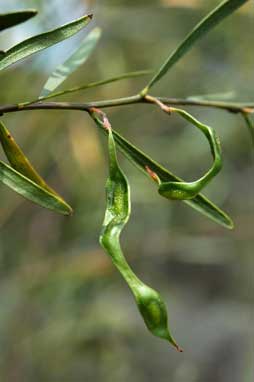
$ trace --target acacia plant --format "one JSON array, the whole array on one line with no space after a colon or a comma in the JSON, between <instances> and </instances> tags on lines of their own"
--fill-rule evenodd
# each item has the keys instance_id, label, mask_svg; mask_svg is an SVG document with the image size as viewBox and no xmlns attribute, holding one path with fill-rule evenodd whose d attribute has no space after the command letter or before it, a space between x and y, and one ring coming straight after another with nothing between
<instances>
[{"instance_id":1,"label":"acacia plant","mask_svg":"<svg viewBox=\"0 0 254 382\"><path fill-rule=\"evenodd\" d=\"M254 140L254 132L250 115L254 110L254 104L246 104L239 102L232 103L190 98L185 99L163 98L151 95L150 90L192 47L199 39L249 0L226 0L221 3L202 20L195 27L168 57L159 70L153 72L149 82L138 94L123 98L84 103L58 102L49 101L49 99L131 77L147 75L151 72L142 70L137 72L125 73L120 76L101 80L56 92L56 90L73 71L83 65L95 47L101 33L100 28L95 28L85 37L72 55L52 73L37 99L24 103L5 105L0 105L0 117L8 113L42 109L47 110L59 109L84 111L89 114L99 129L108 136L109 175L106 184L106 211L100 238L100 243L111 258L113 263L126 281L132 292L136 303L147 327L155 336L168 340L177 350L182 351L168 330L167 310L164 301L158 292L143 283L131 269L122 251L119 239L121 232L129 218L131 209L130 190L127 178L119 166L117 155L118 148L144 175L149 177L157 186L159 195L170 200L180 200L223 227L233 229L233 223L229 216L213 203L200 193L222 168L222 154L219 139L213 127L209 127L179 107L184 105L215 108L229 112L242 114ZM127 105L137 106L142 102L170 115L175 113L201 131L208 141L213 159L213 164L201 178L191 182L185 182L138 148L112 128L109 119L102 109ZM37 172L0 119L0 142L10 165L0 161L0 181L24 197L39 205L64 215L72 215L72 209L55 190L51 188ZM31 55L69 38L83 29L91 21L93 14L82 17L58 28L25 40L5 51L0 51L0 70L4 70ZM0 15L0 32L36 15L36 10L27 10Z\"/></svg>"}]
</instances>

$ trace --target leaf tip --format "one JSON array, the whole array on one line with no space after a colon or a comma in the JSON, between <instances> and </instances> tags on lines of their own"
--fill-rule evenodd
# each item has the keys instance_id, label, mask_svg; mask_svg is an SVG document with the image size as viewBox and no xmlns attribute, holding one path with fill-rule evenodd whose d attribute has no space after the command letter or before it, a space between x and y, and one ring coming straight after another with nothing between
<instances>
[{"instance_id":1,"label":"leaf tip","mask_svg":"<svg viewBox=\"0 0 254 382\"><path fill-rule=\"evenodd\" d=\"M234 222L230 219L228 226L228 229L233 230L235 227Z\"/></svg>"},{"instance_id":2,"label":"leaf tip","mask_svg":"<svg viewBox=\"0 0 254 382\"><path fill-rule=\"evenodd\" d=\"M36 15L38 14L38 10L34 9L29 9L28 11L35 16Z\"/></svg>"},{"instance_id":3,"label":"leaf tip","mask_svg":"<svg viewBox=\"0 0 254 382\"><path fill-rule=\"evenodd\" d=\"M66 216L71 217L72 217L74 213L74 211L72 207L68 204L65 202L64 201L65 207L63 214Z\"/></svg>"},{"instance_id":4,"label":"leaf tip","mask_svg":"<svg viewBox=\"0 0 254 382\"><path fill-rule=\"evenodd\" d=\"M230 230L233 230L235 227L235 225L233 221L230 216L225 213L224 214L224 221L225 221L223 225L224 225L224 227Z\"/></svg>"}]
</instances>

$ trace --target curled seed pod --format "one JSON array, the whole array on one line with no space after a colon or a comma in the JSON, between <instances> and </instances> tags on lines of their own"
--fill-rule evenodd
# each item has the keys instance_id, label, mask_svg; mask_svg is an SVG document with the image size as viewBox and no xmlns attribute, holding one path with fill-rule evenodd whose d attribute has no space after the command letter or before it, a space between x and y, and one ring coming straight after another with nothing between
<instances>
[{"instance_id":1,"label":"curled seed pod","mask_svg":"<svg viewBox=\"0 0 254 382\"><path fill-rule=\"evenodd\" d=\"M106 184L107 206L102 231L100 237L100 242L129 286L134 296L137 305L147 327L151 333L158 337L168 340L178 351L182 351L170 334L168 328L168 322L166 306L158 292L143 283L135 274L130 267L125 258L121 249L119 238L122 231L130 216L130 191L128 181L120 168L117 160L114 140L111 128L107 128L109 142L108 146L109 154L109 177Z\"/></svg>"},{"instance_id":2,"label":"curled seed pod","mask_svg":"<svg viewBox=\"0 0 254 382\"><path fill-rule=\"evenodd\" d=\"M114 139L119 149L134 166L159 184L171 182L182 182L182 180L167 169L162 166L157 162L127 140L112 128ZM222 226L228 229L232 229L234 226L232 219L222 210L203 195L199 194L192 199L183 200L183 202L205 216ZM98 117L96 113L90 113L90 114L99 129L106 133L105 129L102 122Z\"/></svg>"},{"instance_id":3,"label":"curled seed pod","mask_svg":"<svg viewBox=\"0 0 254 382\"><path fill-rule=\"evenodd\" d=\"M0 122L0 142L6 155L11 167L2 162L0 170L1 174L0 180L15 191L30 200L44 207L60 213L68 215L72 213L72 208L49 186L47 184L34 168L30 162L2 122Z\"/></svg>"},{"instance_id":4,"label":"curled seed pod","mask_svg":"<svg viewBox=\"0 0 254 382\"><path fill-rule=\"evenodd\" d=\"M221 149L219 140L214 129L200 122L184 110L174 108L170 108L171 112L176 112L181 116L199 129L205 135L208 140L214 160L213 164L206 174L199 179L195 181L191 182L160 182L158 190L159 194L169 199L180 200L184 200L193 199L218 173L221 170L222 166Z\"/></svg>"}]
</instances>

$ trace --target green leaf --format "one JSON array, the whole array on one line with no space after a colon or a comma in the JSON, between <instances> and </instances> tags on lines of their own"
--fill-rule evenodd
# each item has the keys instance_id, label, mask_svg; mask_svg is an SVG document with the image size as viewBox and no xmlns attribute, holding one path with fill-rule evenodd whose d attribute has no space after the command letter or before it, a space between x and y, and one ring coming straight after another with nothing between
<instances>
[{"instance_id":1,"label":"green leaf","mask_svg":"<svg viewBox=\"0 0 254 382\"><path fill-rule=\"evenodd\" d=\"M40 97L44 97L51 93L65 81L67 77L80 67L80 66L84 64L91 54L95 47L101 35L101 30L98 28L94 28L85 38L81 43L77 50L62 64L58 66L54 72L51 75L44 86Z\"/></svg>"},{"instance_id":2,"label":"green leaf","mask_svg":"<svg viewBox=\"0 0 254 382\"><path fill-rule=\"evenodd\" d=\"M24 197L29 200L41 206L59 213L66 215L72 214L72 208L61 199L54 194L52 194L32 181L21 174L11 167L4 163L5 162L0 161L0 181L11 189Z\"/></svg>"},{"instance_id":3,"label":"green leaf","mask_svg":"<svg viewBox=\"0 0 254 382\"><path fill-rule=\"evenodd\" d=\"M108 129L108 136L109 164L109 177L106 184L107 206L102 231L100 237L100 242L127 283L131 290L135 299L138 308L142 316L147 327L152 334L168 341L179 351L181 350L169 332L168 327L168 322L166 306L159 293L142 282L135 274L130 267L125 258L121 249L119 238L122 231L129 218L131 209L130 204L130 190L128 181L118 164L114 140L111 129Z\"/></svg>"},{"instance_id":4,"label":"green leaf","mask_svg":"<svg viewBox=\"0 0 254 382\"><path fill-rule=\"evenodd\" d=\"M4 124L0 120L0 142L7 158L10 164L14 169L42 187L47 189L51 192L55 193L46 183L37 172L32 165L29 160L25 155L12 136Z\"/></svg>"},{"instance_id":5,"label":"green leaf","mask_svg":"<svg viewBox=\"0 0 254 382\"><path fill-rule=\"evenodd\" d=\"M183 180L172 173L166 169L157 162L152 159L146 154L140 150L118 133L116 131L112 130L115 140L118 146L125 156L140 170L145 174L151 178L147 170L147 167L158 176L162 182L172 182L170 181L180 182ZM190 200L184 200L183 202L185 203L218 224L226 228L231 229L235 226L230 218L230 217L208 199L204 196L202 194L198 194L196 197ZM97 114L92 113L91 115L97 124L98 127L102 129L105 134L106 132L101 121L96 115Z\"/></svg>"},{"instance_id":6,"label":"green leaf","mask_svg":"<svg viewBox=\"0 0 254 382\"><path fill-rule=\"evenodd\" d=\"M220 22L235 11L240 7L245 4L249 0L226 0L220 4L213 10L202 20L197 24L194 28L168 58L155 75L147 86L142 92L143 95L147 94L148 90L166 74L171 67L175 64L191 49L194 44L212 29L217 26Z\"/></svg>"},{"instance_id":7,"label":"green leaf","mask_svg":"<svg viewBox=\"0 0 254 382\"><path fill-rule=\"evenodd\" d=\"M98 81L85 84L68 89L53 93L44 97L40 97L39 100L42 100L53 98L64 95L92 88L97 87L115 82L126 79L130 78L134 78L150 74L153 72L150 70L141 70L139 71L124 73L120 75L108 78L108 79ZM31 103L37 102L38 100L33 100L35 101L25 103L23 104L24 106Z\"/></svg>"},{"instance_id":8,"label":"green leaf","mask_svg":"<svg viewBox=\"0 0 254 382\"><path fill-rule=\"evenodd\" d=\"M76 20L62 26L54 30L35 36L24 41L7 50L2 58L0 56L0 71L19 61L33 54L43 50L64 40L69 38L78 32L88 24L92 20L92 15L86 15Z\"/></svg>"},{"instance_id":9,"label":"green leaf","mask_svg":"<svg viewBox=\"0 0 254 382\"><path fill-rule=\"evenodd\" d=\"M5 14L0 14L0 32L6 29L17 25L24 22L37 15L37 11L32 9L27 9L29 10L23 10L9 13Z\"/></svg>"},{"instance_id":10,"label":"green leaf","mask_svg":"<svg viewBox=\"0 0 254 382\"><path fill-rule=\"evenodd\" d=\"M5 183L14 190L29 199L34 201L38 204L42 205L47 208L49 208L61 213L66 213L70 214L72 211L71 207L49 186L47 184L41 176L39 175L23 152L2 122L0 120L0 142L8 160L13 169L17 171L15 173L10 175L8 179L12 179L12 183ZM39 193L36 187L34 193L37 195L35 200L30 197L26 196L28 194L23 194L19 191L21 186L18 186L16 190L11 184L14 184L15 179L17 179L19 184L26 184L24 179L29 180L28 185L28 189L31 189L31 183L39 186ZM38 202L38 195L42 194L41 190L45 190L46 202ZM53 208L48 207L48 205L52 204L54 198ZM1 166L6 166L3 162ZM18 176L19 175L21 176L21 181Z\"/></svg>"}]
</instances>

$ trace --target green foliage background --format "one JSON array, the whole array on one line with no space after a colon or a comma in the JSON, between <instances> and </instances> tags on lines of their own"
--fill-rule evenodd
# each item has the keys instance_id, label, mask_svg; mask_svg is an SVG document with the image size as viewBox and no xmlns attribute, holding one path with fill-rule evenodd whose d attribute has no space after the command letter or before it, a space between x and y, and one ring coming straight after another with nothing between
<instances>
[{"instance_id":1,"label":"green foliage background","mask_svg":"<svg viewBox=\"0 0 254 382\"><path fill-rule=\"evenodd\" d=\"M146 331L133 302L131 294L97 243L105 206L105 180L107 176L106 141L85 113L65 111L34 111L7 115L3 119L28 156L46 178L74 207L76 213L70 219L33 206L1 185L0 245L0 379L9 382L95 381L140 382L153 380L179 382L251 382L253 378L253 236L254 217L253 212L253 156L248 132L240 116L218 111L196 108L191 111L198 118L216 128L221 138L224 157L224 168L205 193L230 213L235 223L235 231L226 231L182 204L159 198L149 182L121 157L121 165L129 176L132 189L132 215L122 242L127 257L140 277L160 290L168 305L171 328L185 352L179 355L166 343L157 340ZM65 87L109 77L122 72L156 67L205 13L210 5L214 6L218 1L174 1L175 7L166 6L171 1L68 1L0 1L0 11L31 7L39 9L40 13L36 18L1 35L1 48L65 22L92 9L96 15L90 29L96 24L103 28L103 36L95 52L86 64L66 82ZM251 47L254 5L250 4L225 21L196 46L152 92L159 95L185 97L189 95L235 91L237 100L253 101L254 57ZM139 105L108 110L113 127L185 179L191 180L203 173L210 163L206 141L199 133L179 119L165 116L155 108ZM33 57L1 74L0 103L28 101L37 97L48 75L73 49L74 43L85 35L85 31L71 40ZM145 84L145 79L134 79L69 96L65 99L85 101L131 95Z\"/></svg>"}]
</instances>

